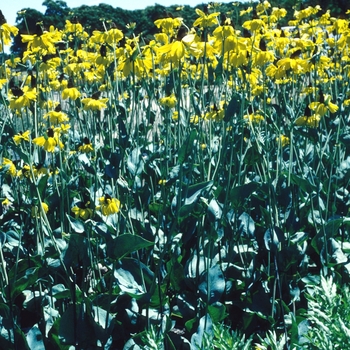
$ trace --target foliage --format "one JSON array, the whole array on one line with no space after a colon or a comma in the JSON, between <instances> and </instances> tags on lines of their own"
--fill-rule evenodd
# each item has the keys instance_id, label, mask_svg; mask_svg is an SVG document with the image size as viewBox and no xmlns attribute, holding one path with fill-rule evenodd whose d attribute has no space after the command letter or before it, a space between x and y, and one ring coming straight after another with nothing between
<instances>
[{"instance_id":1,"label":"foliage","mask_svg":"<svg viewBox=\"0 0 350 350\"><path fill-rule=\"evenodd\" d=\"M349 342L350 336L350 318L349 299L350 295L348 286L343 286L340 291L334 282L332 277L326 278L321 276L321 284L308 284L306 290L306 297L308 301L308 308L305 313L305 320L302 325L304 326L303 337L302 342L303 348L318 349L340 348Z\"/></svg>"},{"instance_id":2,"label":"foliage","mask_svg":"<svg viewBox=\"0 0 350 350\"><path fill-rule=\"evenodd\" d=\"M155 6L154 31L136 32L136 25L130 23L121 30L108 18L101 19L101 29L86 28L73 16L63 22L38 24L33 34L23 34L0 18L1 49L10 44L12 36L19 36L26 47L22 56L2 57L0 109L1 150L0 173L0 242L1 246L0 347L8 349L64 349L75 348L132 349L197 349L257 348L310 347L333 346L347 340L348 321L347 306L349 276L349 183L350 179L349 128L349 20L333 17L316 6L297 10L289 23L292 28L280 28L288 13L264 1L244 10L235 4L225 5L213 4L195 10L193 22L187 22L180 16L161 15L163 8ZM46 1L47 14L54 17L70 9L62 1ZM109 5L100 5L99 9L117 16ZM321 334L327 326L327 339Z\"/></svg>"}]
</instances>

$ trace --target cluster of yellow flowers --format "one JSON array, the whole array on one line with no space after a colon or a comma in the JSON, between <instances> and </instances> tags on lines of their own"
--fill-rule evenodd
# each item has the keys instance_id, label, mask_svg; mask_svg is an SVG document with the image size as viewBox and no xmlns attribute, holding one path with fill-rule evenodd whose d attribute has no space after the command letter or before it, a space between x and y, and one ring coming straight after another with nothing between
<instances>
[{"instance_id":1,"label":"cluster of yellow flowers","mask_svg":"<svg viewBox=\"0 0 350 350\"><path fill-rule=\"evenodd\" d=\"M216 11L195 10L198 16L190 29L181 17L163 18L154 22L159 31L147 44L141 36L126 37L122 31L113 27L104 31L94 31L90 36L80 24L67 20L64 30L58 30L53 26L39 34L21 35L23 42L28 44L22 58L8 59L0 69L0 87L6 91L8 102L8 116L28 120L27 130L13 135L13 142L18 147L28 144L54 154L65 150L65 142L70 143L66 150L72 151L72 145L76 144L75 152L94 154L94 142L85 136L79 145L70 140L68 131L72 127L71 118L75 118L74 130L78 127L77 121L91 117L102 121L105 114L116 112L116 101L133 98L136 88L144 83L157 83L161 88L156 98L152 97L161 110L171 110L174 122L179 120L179 107L185 104L183 96L178 96L175 89L167 93L166 80L176 71L181 79L181 89L192 92L215 89L219 101L207 101L200 111L194 106L189 106L190 122L198 123L202 116L202 122L222 122L231 94L240 92L246 102L261 106L250 112L245 108L242 120L248 128L263 124L266 116L260 109L268 104L278 104L280 90L289 91L284 95L292 107L297 99L300 104L289 123L296 127L318 128L322 119L350 105L350 96L343 94L342 100L337 99L336 90L331 87L350 77L350 32L348 20L334 18L327 12L318 17L320 6L310 7L296 12L288 28L280 28L279 21L287 15L284 9L271 7L267 0L256 5L255 16L243 23L241 30L235 29L230 19ZM18 29L6 23L0 23L0 50L11 43L11 38L18 34ZM100 208L104 216L119 211L120 205L117 199L103 198ZM16 167L8 158L3 158L3 164L11 175L16 175ZM286 147L289 143L289 138L281 134L277 139ZM84 212L75 210L83 219L88 215ZM252 13L254 9L250 8L240 15ZM24 65L29 67L26 72L19 68Z\"/></svg>"},{"instance_id":2,"label":"cluster of yellow flowers","mask_svg":"<svg viewBox=\"0 0 350 350\"><path fill-rule=\"evenodd\" d=\"M340 79L349 59L348 48L350 37L347 20L332 18L328 12L317 19L318 7L296 11L292 29L281 29L278 24L280 19L286 16L286 10L272 7L265 1L256 7L257 18L245 21L242 30L236 30L229 19L220 22L220 12L205 13L196 8L198 17L190 30L182 21L182 17L158 19L155 24L160 30L148 44L142 44L139 36L128 38L118 29L112 28L104 32L96 31L90 36L79 23L72 23L67 20L65 29L61 32L52 26L40 35L22 35L22 41L28 44L22 60L31 63L42 77L40 86L33 84L33 73L27 77L23 88L9 90L10 109L20 116L24 107L28 108L35 102L45 109L49 105L42 93L57 92L60 101L68 99L74 101L87 94L77 88L83 84L104 92L111 82L125 79L131 74L138 79L146 79L162 80L174 67L181 67L184 80L209 79L210 71L225 73L226 79L233 89L245 90L250 97L269 94L268 84L273 84L273 88L290 83L300 78L314 76L313 85L327 84L329 80ZM97 98L91 95L81 99L81 105L84 110L97 111L108 107L109 97ZM315 106L316 100L310 107L315 113L316 119L325 115L326 111L336 111L332 96L328 96L319 106ZM7 46L10 42L11 35L17 35L17 28L4 23L1 27L2 42ZM52 123L59 124L69 122L68 116L50 109L46 114ZM14 74L10 67L15 68L20 62L7 61L4 76L9 78ZM165 96L160 99L160 104L174 108L175 97ZM113 77L107 74L113 66ZM303 119L298 119L299 126Z\"/></svg>"}]
</instances>

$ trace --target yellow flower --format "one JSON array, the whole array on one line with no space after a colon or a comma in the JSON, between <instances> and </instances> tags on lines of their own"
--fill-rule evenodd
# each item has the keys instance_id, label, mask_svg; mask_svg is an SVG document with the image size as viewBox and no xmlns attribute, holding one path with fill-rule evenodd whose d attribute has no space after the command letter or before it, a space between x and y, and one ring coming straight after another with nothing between
<instances>
[{"instance_id":1,"label":"yellow flower","mask_svg":"<svg viewBox=\"0 0 350 350\"><path fill-rule=\"evenodd\" d=\"M179 116L178 113L178 111L174 111L172 115L172 119L173 121L177 121Z\"/></svg>"},{"instance_id":2,"label":"yellow flower","mask_svg":"<svg viewBox=\"0 0 350 350\"><path fill-rule=\"evenodd\" d=\"M6 79L0 79L0 89L1 89L7 84L8 80Z\"/></svg>"},{"instance_id":3,"label":"yellow flower","mask_svg":"<svg viewBox=\"0 0 350 350\"><path fill-rule=\"evenodd\" d=\"M93 150L94 150L92 145L90 141L86 136L83 140L83 144L81 146L80 145L78 149L80 152L87 153L93 152Z\"/></svg>"},{"instance_id":4,"label":"yellow flower","mask_svg":"<svg viewBox=\"0 0 350 350\"><path fill-rule=\"evenodd\" d=\"M303 126L311 128L317 128L321 119L321 116L316 114L309 116L302 116L296 119L295 121L295 125L298 126Z\"/></svg>"},{"instance_id":5,"label":"yellow flower","mask_svg":"<svg viewBox=\"0 0 350 350\"><path fill-rule=\"evenodd\" d=\"M75 33L81 33L83 32L83 28L81 24L79 23L73 23L68 20L66 20L65 30L68 32Z\"/></svg>"},{"instance_id":6,"label":"yellow flower","mask_svg":"<svg viewBox=\"0 0 350 350\"><path fill-rule=\"evenodd\" d=\"M206 15L204 12L197 8L195 10L198 16L199 16L193 24L193 27L199 26L203 28L205 28L218 24L218 21L217 16L221 15L219 14L221 13L217 12L210 14Z\"/></svg>"},{"instance_id":7,"label":"yellow flower","mask_svg":"<svg viewBox=\"0 0 350 350\"><path fill-rule=\"evenodd\" d=\"M218 121L218 122L223 120L225 111L224 110L223 106L224 106L223 102L220 102L220 104L219 109L215 103L212 107L211 105L209 112L206 113L204 117L207 120L213 120Z\"/></svg>"},{"instance_id":8,"label":"yellow flower","mask_svg":"<svg viewBox=\"0 0 350 350\"><path fill-rule=\"evenodd\" d=\"M313 102L309 104L309 108L314 111L316 112L314 113L321 116L321 117L325 115L328 111L332 113L336 113L338 111L339 107L333 103L331 101L331 96L329 95L323 95L322 91L320 91L319 96L320 94L320 98L318 102Z\"/></svg>"},{"instance_id":9,"label":"yellow flower","mask_svg":"<svg viewBox=\"0 0 350 350\"><path fill-rule=\"evenodd\" d=\"M20 57L15 57L11 56L11 58L5 61L5 62L7 66L12 68L16 68L17 66L21 61Z\"/></svg>"},{"instance_id":10,"label":"yellow flower","mask_svg":"<svg viewBox=\"0 0 350 350\"><path fill-rule=\"evenodd\" d=\"M190 123L194 124L198 124L199 123L199 119L198 115L194 115L190 117Z\"/></svg>"},{"instance_id":11,"label":"yellow flower","mask_svg":"<svg viewBox=\"0 0 350 350\"><path fill-rule=\"evenodd\" d=\"M124 36L122 32L119 29L113 28L104 33L104 42L108 43L110 45L116 44L121 40L122 40Z\"/></svg>"},{"instance_id":12,"label":"yellow flower","mask_svg":"<svg viewBox=\"0 0 350 350\"><path fill-rule=\"evenodd\" d=\"M280 141L281 146L284 147L288 145L289 145L290 141L289 137L288 137L284 135L281 135L276 139L279 143Z\"/></svg>"},{"instance_id":13,"label":"yellow flower","mask_svg":"<svg viewBox=\"0 0 350 350\"><path fill-rule=\"evenodd\" d=\"M20 88L16 87L11 89L12 95L11 97L10 95L10 108L14 110L19 110L24 107L29 107L31 102L36 100L36 88L31 89L30 90L28 86L24 86L23 90Z\"/></svg>"},{"instance_id":14,"label":"yellow flower","mask_svg":"<svg viewBox=\"0 0 350 350\"><path fill-rule=\"evenodd\" d=\"M60 134L67 134L70 128L70 125L68 124L61 124L61 125L55 128L54 127L54 132Z\"/></svg>"},{"instance_id":15,"label":"yellow flower","mask_svg":"<svg viewBox=\"0 0 350 350\"><path fill-rule=\"evenodd\" d=\"M106 193L104 197L100 197L99 200L100 206L97 206L96 209L101 211L101 212L104 216L108 216L119 212L121 203L120 202L117 198L113 198L107 194Z\"/></svg>"},{"instance_id":16,"label":"yellow flower","mask_svg":"<svg viewBox=\"0 0 350 350\"><path fill-rule=\"evenodd\" d=\"M163 46L157 50L157 53L165 56L160 58L161 60L176 63L180 60L185 56L185 46L183 42L178 40L174 41L174 42L167 44Z\"/></svg>"},{"instance_id":17,"label":"yellow flower","mask_svg":"<svg viewBox=\"0 0 350 350\"><path fill-rule=\"evenodd\" d=\"M81 95L81 94L77 88L73 87L66 87L62 92L62 97L63 99L67 99L70 98L71 100L75 100L79 98Z\"/></svg>"},{"instance_id":18,"label":"yellow flower","mask_svg":"<svg viewBox=\"0 0 350 350\"><path fill-rule=\"evenodd\" d=\"M261 28L265 26L265 23L260 19L252 19L254 20L245 21L242 26L244 28L252 32L256 32L260 31Z\"/></svg>"},{"instance_id":19,"label":"yellow flower","mask_svg":"<svg viewBox=\"0 0 350 350\"><path fill-rule=\"evenodd\" d=\"M16 177L16 168L14 164L11 160L7 158L3 158L3 162L1 167L0 165L0 169L2 169L4 167L7 169L6 173L14 177L15 175Z\"/></svg>"},{"instance_id":20,"label":"yellow flower","mask_svg":"<svg viewBox=\"0 0 350 350\"><path fill-rule=\"evenodd\" d=\"M97 99L91 98L85 98L80 101L84 104L84 109L87 110L93 110L95 111L100 110L107 107L106 103L108 102L108 98Z\"/></svg>"},{"instance_id":21,"label":"yellow flower","mask_svg":"<svg viewBox=\"0 0 350 350\"><path fill-rule=\"evenodd\" d=\"M180 27L182 22L182 18L165 18L163 19L159 19L154 22L154 24L158 27L156 28L161 28L163 33L168 34L166 35L170 36L174 35L175 29L179 28Z\"/></svg>"},{"instance_id":22,"label":"yellow flower","mask_svg":"<svg viewBox=\"0 0 350 350\"><path fill-rule=\"evenodd\" d=\"M31 175L31 168L28 164L24 164L22 168L23 169L18 170L17 173L17 177L21 178L19 179L28 178L33 179L33 177ZM45 168L42 164L38 164L34 166L32 166L32 169L34 177L37 177L42 175L44 176L49 174L49 169Z\"/></svg>"},{"instance_id":23,"label":"yellow flower","mask_svg":"<svg viewBox=\"0 0 350 350\"><path fill-rule=\"evenodd\" d=\"M350 99L347 99L343 101L343 105L346 107L350 106Z\"/></svg>"},{"instance_id":24,"label":"yellow flower","mask_svg":"<svg viewBox=\"0 0 350 350\"><path fill-rule=\"evenodd\" d=\"M266 0L262 2L257 5L256 10L259 15L266 11L269 7L271 7L270 3Z\"/></svg>"},{"instance_id":25,"label":"yellow flower","mask_svg":"<svg viewBox=\"0 0 350 350\"><path fill-rule=\"evenodd\" d=\"M2 43L2 41L4 45L10 45L12 40L12 36L16 36L17 35L19 30L17 27L10 25L6 23L4 23L0 25L0 39L1 37L0 44L0 51L3 51Z\"/></svg>"},{"instance_id":26,"label":"yellow flower","mask_svg":"<svg viewBox=\"0 0 350 350\"><path fill-rule=\"evenodd\" d=\"M174 94L169 95L171 96L164 97L159 99L159 102L161 106L169 108L173 108L175 107L177 102L176 98Z\"/></svg>"},{"instance_id":27,"label":"yellow flower","mask_svg":"<svg viewBox=\"0 0 350 350\"><path fill-rule=\"evenodd\" d=\"M39 218L41 216L42 212L43 211L45 214L47 213L49 209L48 205L44 202L42 202L41 205L42 209L42 211L39 209L38 206L33 206L31 210L31 216L34 218Z\"/></svg>"},{"instance_id":28,"label":"yellow flower","mask_svg":"<svg viewBox=\"0 0 350 350\"><path fill-rule=\"evenodd\" d=\"M241 17L247 14L248 14L253 11L253 7L249 7L245 10L241 10L240 13L240 15Z\"/></svg>"},{"instance_id":29,"label":"yellow flower","mask_svg":"<svg viewBox=\"0 0 350 350\"><path fill-rule=\"evenodd\" d=\"M56 111L51 111L44 115L45 120L46 119L48 118L51 124L58 124L69 121L69 119L67 115L61 111L58 111L54 110Z\"/></svg>"},{"instance_id":30,"label":"yellow flower","mask_svg":"<svg viewBox=\"0 0 350 350\"><path fill-rule=\"evenodd\" d=\"M5 198L1 203L3 208L7 210L8 209L12 206L12 202L7 198Z\"/></svg>"},{"instance_id":31,"label":"yellow flower","mask_svg":"<svg viewBox=\"0 0 350 350\"><path fill-rule=\"evenodd\" d=\"M286 16L287 14L287 13L286 9L277 7L273 7L272 11L271 16L275 16L273 17L276 18L276 22L279 18L280 19Z\"/></svg>"},{"instance_id":32,"label":"yellow flower","mask_svg":"<svg viewBox=\"0 0 350 350\"><path fill-rule=\"evenodd\" d=\"M59 139L59 134L57 133L55 134L53 129L49 128L47 131L47 137L41 136L33 139L33 143L39 146L44 148L47 152L54 152L56 148L56 146L60 147L61 149L64 147L62 143Z\"/></svg>"},{"instance_id":33,"label":"yellow flower","mask_svg":"<svg viewBox=\"0 0 350 350\"><path fill-rule=\"evenodd\" d=\"M13 139L16 145L19 145L22 141L26 141L29 142L30 132L28 129L27 131L23 132L21 132L18 134L14 136L13 135Z\"/></svg>"},{"instance_id":34,"label":"yellow flower","mask_svg":"<svg viewBox=\"0 0 350 350\"><path fill-rule=\"evenodd\" d=\"M258 124L263 121L264 121L264 117L261 114L257 113L251 113L253 114L245 115L244 114L244 119L246 119L249 123L250 124Z\"/></svg>"},{"instance_id":35,"label":"yellow flower","mask_svg":"<svg viewBox=\"0 0 350 350\"><path fill-rule=\"evenodd\" d=\"M86 220L92 217L93 213L93 211L92 209L87 207L90 203L90 202L85 203L81 202L79 202L71 209L75 216L75 217L79 217L83 219L84 220Z\"/></svg>"},{"instance_id":36,"label":"yellow flower","mask_svg":"<svg viewBox=\"0 0 350 350\"><path fill-rule=\"evenodd\" d=\"M27 43L27 50L44 55L48 54L56 54L56 49L54 43L61 40L62 36L61 32L55 30L53 26L50 27L50 31L43 32L40 24L37 24L37 31L39 34L30 35L26 34L21 34L22 40L23 43Z\"/></svg>"}]
</instances>

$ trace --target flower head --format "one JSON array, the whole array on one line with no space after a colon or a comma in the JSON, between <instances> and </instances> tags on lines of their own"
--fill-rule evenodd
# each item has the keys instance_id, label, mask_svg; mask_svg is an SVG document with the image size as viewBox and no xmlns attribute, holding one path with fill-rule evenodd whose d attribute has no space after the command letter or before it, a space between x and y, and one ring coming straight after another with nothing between
<instances>
[{"instance_id":1,"label":"flower head","mask_svg":"<svg viewBox=\"0 0 350 350\"><path fill-rule=\"evenodd\" d=\"M11 89L10 102L10 108L14 110L19 110L23 108L24 107L29 107L31 102L36 100L36 88L31 89L27 86L23 86L25 87L22 89L18 87L14 87Z\"/></svg>"},{"instance_id":2,"label":"flower head","mask_svg":"<svg viewBox=\"0 0 350 350\"><path fill-rule=\"evenodd\" d=\"M108 216L119 212L121 203L120 202L117 198L113 198L107 194L105 194L105 196L99 198L99 201L100 205L96 207L96 209L101 211L101 212L104 216Z\"/></svg>"},{"instance_id":3,"label":"flower head","mask_svg":"<svg viewBox=\"0 0 350 350\"><path fill-rule=\"evenodd\" d=\"M44 115L44 118L49 120L51 124L60 124L66 122L70 121L69 120L68 116L58 108L56 107L57 108L53 111L51 111Z\"/></svg>"},{"instance_id":4,"label":"flower head","mask_svg":"<svg viewBox=\"0 0 350 350\"><path fill-rule=\"evenodd\" d=\"M54 129L50 128L47 131L47 137L41 136L33 139L33 143L39 146L44 148L47 152L51 152L52 154L55 150L57 145L60 149L64 148L62 143L59 139L59 135L58 133L54 133Z\"/></svg>"},{"instance_id":5,"label":"flower head","mask_svg":"<svg viewBox=\"0 0 350 350\"><path fill-rule=\"evenodd\" d=\"M106 103L108 102L108 98L97 99L93 98L85 98L80 101L84 104L84 109L87 110L97 111L107 107Z\"/></svg>"},{"instance_id":6,"label":"flower head","mask_svg":"<svg viewBox=\"0 0 350 350\"><path fill-rule=\"evenodd\" d=\"M171 96L167 96L159 99L159 104L160 102L161 106L169 108L174 108L176 106L176 102L177 102L176 98L174 94L169 95Z\"/></svg>"},{"instance_id":7,"label":"flower head","mask_svg":"<svg viewBox=\"0 0 350 350\"><path fill-rule=\"evenodd\" d=\"M1 167L0 165L0 169L4 168L7 169L6 173L14 177L15 175L16 177L16 168L14 164L11 160L7 158L3 158L3 162Z\"/></svg>"},{"instance_id":8,"label":"flower head","mask_svg":"<svg viewBox=\"0 0 350 350\"><path fill-rule=\"evenodd\" d=\"M86 137L84 137L83 142L83 144L79 146L78 150L83 153L88 153L93 152L94 149L90 140Z\"/></svg>"},{"instance_id":9,"label":"flower head","mask_svg":"<svg viewBox=\"0 0 350 350\"><path fill-rule=\"evenodd\" d=\"M218 24L218 20L217 18L220 14L219 12L215 12L210 14L205 14L204 12L197 8L195 10L198 16L199 16L193 24L194 27L198 26L203 28L207 28L212 26Z\"/></svg>"},{"instance_id":10,"label":"flower head","mask_svg":"<svg viewBox=\"0 0 350 350\"><path fill-rule=\"evenodd\" d=\"M3 50L2 43L5 45L10 45L12 40L11 36L15 36L17 35L19 30L17 27L10 25L7 22L0 9L0 51L2 51Z\"/></svg>"},{"instance_id":11,"label":"flower head","mask_svg":"<svg viewBox=\"0 0 350 350\"><path fill-rule=\"evenodd\" d=\"M335 113L338 111L339 107L335 104L331 102L331 98L330 95L323 95L322 91L320 91L319 96L319 101L310 103L309 108L315 112L315 114L316 114L322 117L323 116L329 111L331 113Z\"/></svg>"},{"instance_id":12,"label":"flower head","mask_svg":"<svg viewBox=\"0 0 350 350\"><path fill-rule=\"evenodd\" d=\"M91 203L89 202L85 203L81 202L79 202L71 209L73 213L74 213L76 218L80 217L81 219L86 220L92 217L93 213L93 210L87 206Z\"/></svg>"},{"instance_id":13,"label":"flower head","mask_svg":"<svg viewBox=\"0 0 350 350\"><path fill-rule=\"evenodd\" d=\"M289 137L288 137L284 135L280 135L276 140L280 143L282 147L284 147L288 145L289 145L290 141Z\"/></svg>"},{"instance_id":14,"label":"flower head","mask_svg":"<svg viewBox=\"0 0 350 350\"><path fill-rule=\"evenodd\" d=\"M64 99L68 99L74 100L78 99L81 95L81 94L77 88L73 87L66 87L62 92L62 98Z\"/></svg>"},{"instance_id":15,"label":"flower head","mask_svg":"<svg viewBox=\"0 0 350 350\"><path fill-rule=\"evenodd\" d=\"M49 209L49 206L44 202L42 202L41 205L41 209L36 206L36 205L32 207L31 212L31 216L34 218L38 218L40 217L42 213L47 213Z\"/></svg>"},{"instance_id":16,"label":"flower head","mask_svg":"<svg viewBox=\"0 0 350 350\"><path fill-rule=\"evenodd\" d=\"M28 129L27 131L18 133L17 135L13 136L13 139L16 145L19 145L22 141L26 141L29 142L30 132Z\"/></svg>"}]
</instances>

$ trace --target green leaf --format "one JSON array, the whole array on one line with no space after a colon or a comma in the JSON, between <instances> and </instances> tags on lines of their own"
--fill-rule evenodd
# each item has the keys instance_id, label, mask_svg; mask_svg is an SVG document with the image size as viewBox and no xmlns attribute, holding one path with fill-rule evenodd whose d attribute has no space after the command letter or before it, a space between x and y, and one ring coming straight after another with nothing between
<instances>
[{"instance_id":1,"label":"green leaf","mask_svg":"<svg viewBox=\"0 0 350 350\"><path fill-rule=\"evenodd\" d=\"M37 185L39 192L42 196L45 194L45 189L46 189L49 176L43 176L38 180Z\"/></svg>"},{"instance_id":2,"label":"green leaf","mask_svg":"<svg viewBox=\"0 0 350 350\"><path fill-rule=\"evenodd\" d=\"M187 138L186 140L180 148L178 154L178 164L183 164L190 154L192 153L194 142L198 136L197 134L197 130L196 129L192 129L190 134Z\"/></svg>"},{"instance_id":3,"label":"green leaf","mask_svg":"<svg viewBox=\"0 0 350 350\"><path fill-rule=\"evenodd\" d=\"M204 334L210 339L212 339L214 334L213 325L211 318L209 314L207 314L200 319L198 328L197 329L196 333L193 334L191 338L191 345L193 349L201 349L203 340Z\"/></svg>"},{"instance_id":4,"label":"green leaf","mask_svg":"<svg viewBox=\"0 0 350 350\"><path fill-rule=\"evenodd\" d=\"M324 245L320 253L321 262L326 266L330 267L333 266L346 263L348 260L347 256L344 254L341 248L341 244L334 239L330 237Z\"/></svg>"},{"instance_id":5,"label":"green leaf","mask_svg":"<svg viewBox=\"0 0 350 350\"><path fill-rule=\"evenodd\" d=\"M16 280L13 287L12 286L11 295L13 301L21 292L22 292L37 282L39 269L40 268L34 267L30 268L28 268L25 273L24 276Z\"/></svg>"},{"instance_id":6,"label":"green leaf","mask_svg":"<svg viewBox=\"0 0 350 350\"><path fill-rule=\"evenodd\" d=\"M275 226L273 229L267 229L264 235L264 240L266 249L273 252L280 251L281 247L282 244L284 240L284 236L283 231L279 228Z\"/></svg>"},{"instance_id":7,"label":"green leaf","mask_svg":"<svg viewBox=\"0 0 350 350\"><path fill-rule=\"evenodd\" d=\"M239 221L239 232L240 232L242 236L247 236L253 238L255 234L255 223L251 216L245 212L243 212L238 219Z\"/></svg>"},{"instance_id":8,"label":"green leaf","mask_svg":"<svg viewBox=\"0 0 350 350\"><path fill-rule=\"evenodd\" d=\"M194 319L191 319L185 322L185 326L187 331L190 333L191 333L196 323L197 319L196 318L192 318Z\"/></svg>"},{"instance_id":9,"label":"green leaf","mask_svg":"<svg viewBox=\"0 0 350 350\"><path fill-rule=\"evenodd\" d=\"M241 96L237 94L233 94L233 95L225 111L224 121L227 122L237 114L240 112L241 108Z\"/></svg>"},{"instance_id":10,"label":"green leaf","mask_svg":"<svg viewBox=\"0 0 350 350\"><path fill-rule=\"evenodd\" d=\"M83 264L87 266L91 263L90 262L88 244L87 239L83 235L79 234L71 234L69 240L68 247L63 254L64 255L63 260L67 267L79 265Z\"/></svg>"},{"instance_id":11,"label":"green leaf","mask_svg":"<svg viewBox=\"0 0 350 350\"><path fill-rule=\"evenodd\" d=\"M202 195L204 191L208 191L213 185L213 181L211 180L186 187L184 186L181 192L181 202L182 206L180 208L178 215L179 220L183 219L189 216L197 203L198 199ZM174 211L176 207L178 199L179 194L173 198L172 206Z\"/></svg>"},{"instance_id":12,"label":"green leaf","mask_svg":"<svg viewBox=\"0 0 350 350\"><path fill-rule=\"evenodd\" d=\"M224 276L221 269L219 265L215 265L202 273L200 277L200 283L198 287L200 297L202 298L204 302L208 302L208 304L212 304L219 301L225 289L225 281Z\"/></svg>"},{"instance_id":13,"label":"green leaf","mask_svg":"<svg viewBox=\"0 0 350 350\"><path fill-rule=\"evenodd\" d=\"M84 224L81 220L75 218L67 214L65 215L67 216L69 223L70 221L71 228L77 233L83 233L85 231Z\"/></svg>"},{"instance_id":14,"label":"green leaf","mask_svg":"<svg viewBox=\"0 0 350 350\"><path fill-rule=\"evenodd\" d=\"M208 312L214 324L216 324L223 321L227 316L226 309L225 305L219 302L216 302L208 306Z\"/></svg>"},{"instance_id":15,"label":"green leaf","mask_svg":"<svg viewBox=\"0 0 350 350\"><path fill-rule=\"evenodd\" d=\"M95 333L88 314L88 310L84 310L86 307L79 303L74 305L72 304L67 305L67 307L61 318L59 326L59 336L63 344L68 345L75 345L77 341L81 347L87 346L93 344L96 340Z\"/></svg>"},{"instance_id":16,"label":"green leaf","mask_svg":"<svg viewBox=\"0 0 350 350\"><path fill-rule=\"evenodd\" d=\"M308 193L312 193L312 192L317 190L317 187L309 182L309 180L301 178L301 177L295 174L291 174L290 176L291 182L292 183L296 185L302 190Z\"/></svg>"},{"instance_id":17,"label":"green leaf","mask_svg":"<svg viewBox=\"0 0 350 350\"><path fill-rule=\"evenodd\" d=\"M250 182L250 183L235 187L230 192L230 197L232 205L235 208L240 208L254 192L258 189L260 185L256 182Z\"/></svg>"},{"instance_id":18,"label":"green leaf","mask_svg":"<svg viewBox=\"0 0 350 350\"><path fill-rule=\"evenodd\" d=\"M110 177L110 178L117 179L119 178L119 169L120 163L122 158L120 152L114 152L110 154L109 161L109 165L108 163L105 167L105 171L106 175Z\"/></svg>"},{"instance_id":19,"label":"green leaf","mask_svg":"<svg viewBox=\"0 0 350 350\"><path fill-rule=\"evenodd\" d=\"M167 265L167 270L170 281L172 287L175 291L179 292L181 291L183 287L185 282L184 279L185 275L184 274L184 270L183 266L176 260L174 259L172 260L167 262L166 267Z\"/></svg>"},{"instance_id":20,"label":"green leaf","mask_svg":"<svg viewBox=\"0 0 350 350\"><path fill-rule=\"evenodd\" d=\"M43 340L43 336L39 329L38 325L36 323L29 331L26 336L27 342L30 349L41 350L45 350L45 348Z\"/></svg>"},{"instance_id":21,"label":"green leaf","mask_svg":"<svg viewBox=\"0 0 350 350\"><path fill-rule=\"evenodd\" d=\"M139 175L143 172L144 168L144 161L142 157L141 147L136 147L138 148L133 149L131 153L129 155L127 161L127 167L130 173L134 176Z\"/></svg>"},{"instance_id":22,"label":"green leaf","mask_svg":"<svg viewBox=\"0 0 350 350\"><path fill-rule=\"evenodd\" d=\"M94 167L92 166L90 161L86 154L84 153L78 155L78 158L85 170L89 173L93 175L95 175L96 172Z\"/></svg>"},{"instance_id":23,"label":"green leaf","mask_svg":"<svg viewBox=\"0 0 350 350\"><path fill-rule=\"evenodd\" d=\"M114 276L121 291L128 294L136 299L140 299L144 296L146 296L153 282L154 278L154 274L147 266L135 259L131 258L125 258L118 261L114 272Z\"/></svg>"},{"instance_id":24,"label":"green leaf","mask_svg":"<svg viewBox=\"0 0 350 350\"><path fill-rule=\"evenodd\" d=\"M148 247L153 246L154 243L147 240L139 236L130 234L124 234L117 237L112 241L112 248L107 250L110 257L114 259L120 259L131 253L140 249L143 249Z\"/></svg>"}]
</instances>

